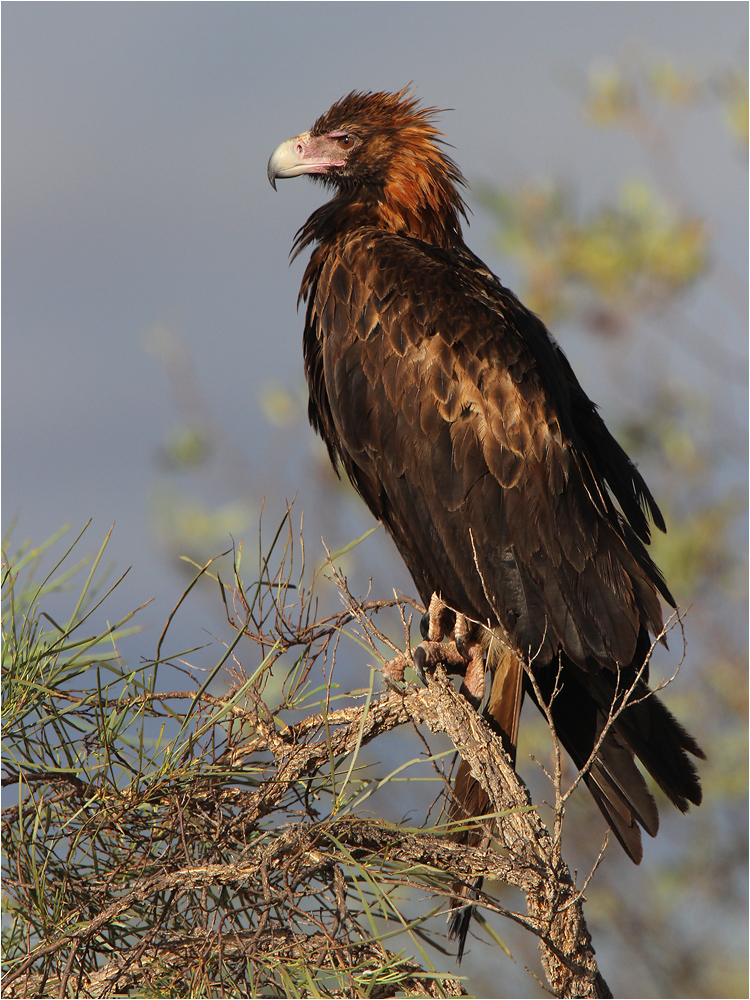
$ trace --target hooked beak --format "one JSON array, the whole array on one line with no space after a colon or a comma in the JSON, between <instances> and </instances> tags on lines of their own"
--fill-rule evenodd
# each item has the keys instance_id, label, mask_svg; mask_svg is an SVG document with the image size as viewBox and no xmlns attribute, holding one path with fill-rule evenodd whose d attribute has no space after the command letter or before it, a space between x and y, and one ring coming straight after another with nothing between
<instances>
[{"instance_id":1,"label":"hooked beak","mask_svg":"<svg viewBox=\"0 0 750 1000\"><path fill-rule=\"evenodd\" d=\"M344 166L345 161L339 157L332 157L330 145L322 141L323 137L312 136L310 132L306 132L279 145L270 157L267 170L269 182L276 191L276 178L289 178L304 174L315 174L326 173L331 166Z\"/></svg>"}]
</instances>

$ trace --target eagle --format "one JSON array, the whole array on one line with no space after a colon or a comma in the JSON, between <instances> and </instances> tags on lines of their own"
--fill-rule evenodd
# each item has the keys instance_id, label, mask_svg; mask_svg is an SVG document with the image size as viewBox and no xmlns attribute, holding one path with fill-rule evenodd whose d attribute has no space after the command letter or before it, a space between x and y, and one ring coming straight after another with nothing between
<instances>
[{"instance_id":1,"label":"eagle","mask_svg":"<svg viewBox=\"0 0 750 1000\"><path fill-rule=\"evenodd\" d=\"M305 174L334 191L332 199L312 213L295 237L292 258L312 246L298 298L306 303L303 345L311 424L324 441L335 469L340 468L393 539L429 612L422 621L423 642L413 655L418 668L441 659L438 644L452 649L441 657L464 674L462 690L478 709L484 700L486 670L493 677L483 712L514 761L521 704L525 693L551 718L559 740L579 770L614 835L635 864L642 859L641 829L655 837L660 819L637 759L679 811L701 802L701 787L692 757L705 758L700 747L647 685L652 644L664 635L662 600L674 610L676 602L648 552L651 523L664 532L664 519L646 483L581 386L565 355L545 326L463 242L467 208L460 190L466 183L435 124L439 110L423 106L406 87L398 92L351 92L319 117L311 129L277 146L268 163L269 182ZM454 784L452 818L462 820L487 812L488 798L462 761ZM462 955L477 885L455 889L451 931ZM476 844L482 834L466 826L455 838ZM390 680L403 678L403 660L390 665Z\"/></svg>"}]
</instances>

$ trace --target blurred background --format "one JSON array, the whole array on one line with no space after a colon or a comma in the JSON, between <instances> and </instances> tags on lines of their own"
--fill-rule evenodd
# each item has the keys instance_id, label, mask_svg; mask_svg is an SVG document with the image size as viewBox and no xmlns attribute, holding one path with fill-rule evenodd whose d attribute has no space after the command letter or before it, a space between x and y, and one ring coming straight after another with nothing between
<instances>
[{"instance_id":1,"label":"blurred background","mask_svg":"<svg viewBox=\"0 0 750 1000\"><path fill-rule=\"evenodd\" d=\"M666 516L669 534L655 541L655 555L687 616L687 652L678 636L660 663L666 677L682 659L680 678L665 698L707 749L705 805L685 819L664 808L662 832L637 870L611 847L588 892L587 917L603 972L616 996L747 996L747 359L748 191L747 6L743 3L435 3L74 4L16 3L2 9L3 265L2 521L6 548L42 541L66 523L76 533L92 518L87 547L96 549L114 522L108 553L118 571L133 567L107 613L113 618L154 597L122 655L151 657L162 626L193 571L185 556L200 563L242 540L245 552L257 552L259 518L270 538L293 497L295 524L303 513L308 565L362 535L374 524L353 491L336 480L307 420L297 295L305 261L287 262L294 233L326 195L304 179L268 186L265 163L278 143L304 130L338 98L353 89L398 89L412 80L423 102L443 109L442 128L469 183L470 247L548 323L607 422L639 463ZM542 995L524 966L535 962L535 943L502 924L513 960L475 941L461 971L479 996ZM352 593L385 598L414 588L381 528L343 560ZM218 594L206 587L172 629L174 649L209 643L225 617ZM570 809L567 858L585 874L602 843L603 824L584 793ZM525 713L520 761L546 753L541 721ZM342 686L366 684L367 667L353 658L336 666ZM533 764L519 765L533 783Z\"/></svg>"}]
</instances>

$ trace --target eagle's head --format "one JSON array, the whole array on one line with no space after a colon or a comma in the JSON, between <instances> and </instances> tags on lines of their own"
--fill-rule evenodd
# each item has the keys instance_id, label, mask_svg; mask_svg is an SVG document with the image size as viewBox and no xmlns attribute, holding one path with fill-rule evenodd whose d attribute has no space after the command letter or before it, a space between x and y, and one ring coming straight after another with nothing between
<instances>
[{"instance_id":1,"label":"eagle's head","mask_svg":"<svg viewBox=\"0 0 750 1000\"><path fill-rule=\"evenodd\" d=\"M441 134L432 122L438 110L421 106L406 88L397 93L352 93L338 101L316 121L311 130L284 142L273 153L268 164L268 178L275 189L277 179L307 174L338 190L338 209L355 209L361 223L374 224L393 231L444 244L461 238L458 214L467 214L457 186L465 183L460 170L442 148Z\"/></svg>"}]
</instances>

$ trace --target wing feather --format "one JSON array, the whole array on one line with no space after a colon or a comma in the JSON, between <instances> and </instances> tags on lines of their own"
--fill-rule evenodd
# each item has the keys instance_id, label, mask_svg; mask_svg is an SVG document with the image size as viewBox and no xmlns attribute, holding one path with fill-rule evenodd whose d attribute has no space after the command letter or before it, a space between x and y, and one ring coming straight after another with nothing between
<instances>
[{"instance_id":1,"label":"wing feather","mask_svg":"<svg viewBox=\"0 0 750 1000\"><path fill-rule=\"evenodd\" d=\"M539 322L529 313L509 321L523 307L482 269L460 268L438 248L373 230L359 230L328 255L315 286L312 325L321 346L322 378L310 385L325 387L337 454L370 507L381 516L410 568L420 564L424 601L440 583L455 601L460 592L469 615L498 620L522 650L552 651L560 647L581 667L594 661L614 667L631 661L642 626L660 629L659 575L643 548L628 543L644 530L639 520L629 536L610 498L605 477L596 472L571 414L584 412L572 374L559 364L560 351L547 337L540 348ZM644 501L629 470L615 477L621 494L630 481L630 508L641 512ZM432 530L414 531L418 508L429 518Z\"/></svg>"}]
</instances>

